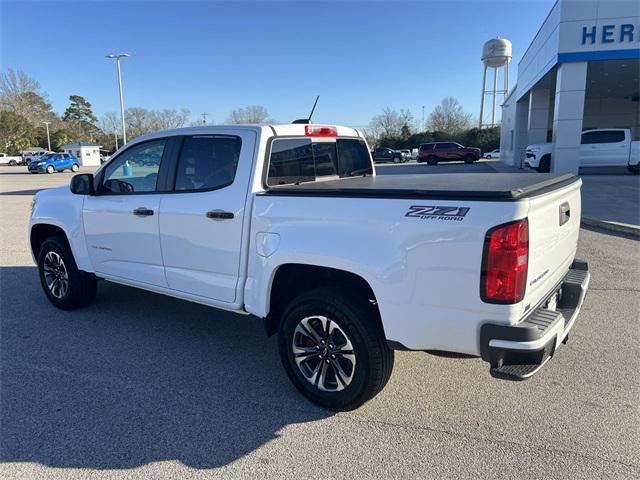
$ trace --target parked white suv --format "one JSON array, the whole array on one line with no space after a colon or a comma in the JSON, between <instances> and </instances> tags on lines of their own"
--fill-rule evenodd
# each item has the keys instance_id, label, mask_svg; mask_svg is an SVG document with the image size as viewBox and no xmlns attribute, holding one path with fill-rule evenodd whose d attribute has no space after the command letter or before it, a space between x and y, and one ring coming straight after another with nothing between
<instances>
[{"instance_id":1,"label":"parked white suv","mask_svg":"<svg viewBox=\"0 0 640 480\"><path fill-rule=\"evenodd\" d=\"M579 167L600 167L625 166L633 173L638 173L640 158L640 141L632 141L630 129L595 129L582 132L579 160ZM527 146L526 153L525 166L543 172L549 172L554 143L545 143L543 144L535 144Z\"/></svg>"},{"instance_id":2,"label":"parked white suv","mask_svg":"<svg viewBox=\"0 0 640 480\"><path fill-rule=\"evenodd\" d=\"M92 174L75 175L70 185L37 193L30 218L30 246L46 296L57 308L70 309L90 304L101 279L262 318L269 334L278 333L280 357L290 379L305 396L326 407L339 410L354 409L378 393L388 381L394 362L394 349L459 352L479 356L489 363L492 376L521 380L537 372L567 338L577 316L589 282L587 263L575 260L581 213L580 180L573 175L480 173L476 174L402 175L376 176L369 150L359 131L344 127L296 124L261 126L204 126L160 132L135 138Z\"/></svg>"}]
</instances>

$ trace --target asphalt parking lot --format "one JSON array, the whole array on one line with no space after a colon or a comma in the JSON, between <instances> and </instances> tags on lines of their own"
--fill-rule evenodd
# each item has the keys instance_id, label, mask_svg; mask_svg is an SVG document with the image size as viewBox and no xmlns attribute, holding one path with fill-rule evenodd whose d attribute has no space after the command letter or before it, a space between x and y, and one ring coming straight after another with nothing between
<instances>
[{"instance_id":1,"label":"asphalt parking lot","mask_svg":"<svg viewBox=\"0 0 640 480\"><path fill-rule=\"evenodd\" d=\"M354 412L333 414L305 401L290 384L279 362L275 338L266 339L258 320L102 281L95 304L83 310L65 312L54 309L43 296L27 245L27 226L31 197L37 190L68 182L72 174L30 175L21 167L0 167L0 452L0 477L10 479L69 478L183 478L640 478L640 242L601 231L582 229L578 256L589 261L592 274L591 288L569 342L535 378L518 384L490 378L487 366L480 359L434 356L419 352L397 352L394 372L387 387L374 400Z\"/></svg>"}]
</instances>

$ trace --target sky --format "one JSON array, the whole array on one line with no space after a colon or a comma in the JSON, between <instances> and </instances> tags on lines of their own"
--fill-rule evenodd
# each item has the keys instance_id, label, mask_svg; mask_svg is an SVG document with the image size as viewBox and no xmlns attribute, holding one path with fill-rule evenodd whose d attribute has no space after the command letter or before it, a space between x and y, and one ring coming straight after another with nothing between
<instances>
[{"instance_id":1,"label":"sky","mask_svg":"<svg viewBox=\"0 0 640 480\"><path fill-rule=\"evenodd\" d=\"M466 110L478 117L483 67L480 59L483 42L498 35L513 42L512 86L516 78L517 64L551 8L554 0L520 1L421 1L329 2L309 1L287 2L203 2L178 1L108 2L104 1L40 2L0 0L0 70L21 69L39 81L57 113L64 112L70 95L80 94L90 101L97 116L119 109L115 61L104 58L107 53L126 52L132 56L122 61L125 107L166 108L188 108L195 122L203 111L216 123L223 123L232 109L255 104L265 106L272 117L283 124L307 115L316 95L321 95L313 122L364 126L384 108L409 109L420 122L424 105L426 116L446 96L455 96Z\"/></svg>"}]
</instances>

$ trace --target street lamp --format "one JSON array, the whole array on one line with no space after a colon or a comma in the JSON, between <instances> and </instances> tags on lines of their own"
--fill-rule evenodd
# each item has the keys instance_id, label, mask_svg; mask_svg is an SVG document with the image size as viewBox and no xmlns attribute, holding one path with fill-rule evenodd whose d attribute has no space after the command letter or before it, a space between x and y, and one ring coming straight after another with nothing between
<instances>
[{"instance_id":1,"label":"street lamp","mask_svg":"<svg viewBox=\"0 0 640 480\"><path fill-rule=\"evenodd\" d=\"M47 139L48 145L48 149L49 153L51 151L51 147L49 130L49 126L50 122L45 122L47 121L43 122L46 128Z\"/></svg>"},{"instance_id":2,"label":"street lamp","mask_svg":"<svg viewBox=\"0 0 640 480\"><path fill-rule=\"evenodd\" d=\"M129 57L130 55L126 53L122 53L118 54L108 54L105 58L116 59L118 80L119 90L120 103L121 115L122 128L123 144L126 144L126 133L124 111L123 93L120 62L120 59Z\"/></svg>"}]
</instances>

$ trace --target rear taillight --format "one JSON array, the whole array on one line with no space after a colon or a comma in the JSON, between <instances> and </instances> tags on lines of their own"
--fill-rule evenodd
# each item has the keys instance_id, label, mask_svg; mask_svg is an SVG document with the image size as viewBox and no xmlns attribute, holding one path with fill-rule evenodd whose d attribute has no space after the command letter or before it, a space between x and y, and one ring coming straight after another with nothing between
<instances>
[{"instance_id":1,"label":"rear taillight","mask_svg":"<svg viewBox=\"0 0 640 480\"><path fill-rule=\"evenodd\" d=\"M305 125L305 132L306 136L317 137L336 137L338 133L336 126L311 125Z\"/></svg>"},{"instance_id":2,"label":"rear taillight","mask_svg":"<svg viewBox=\"0 0 640 480\"><path fill-rule=\"evenodd\" d=\"M528 222L526 218L518 221L498 226L490 230L486 236L483 257L481 284L481 297L484 302L507 304L516 303L522 300L525 294L528 264L529 243L528 238Z\"/></svg>"}]
</instances>

